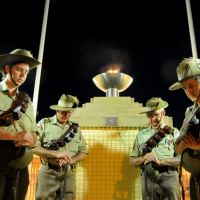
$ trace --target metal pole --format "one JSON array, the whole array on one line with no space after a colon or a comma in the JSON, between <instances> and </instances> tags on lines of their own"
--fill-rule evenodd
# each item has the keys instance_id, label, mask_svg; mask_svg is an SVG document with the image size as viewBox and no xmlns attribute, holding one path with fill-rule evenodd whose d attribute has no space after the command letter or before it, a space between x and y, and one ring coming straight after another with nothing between
<instances>
[{"instance_id":1,"label":"metal pole","mask_svg":"<svg viewBox=\"0 0 200 200\"><path fill-rule=\"evenodd\" d=\"M45 40L46 31L48 15L49 6L50 0L46 0L45 3L44 13L43 18L42 30L41 32L40 45L39 49L38 60L42 63L43 57L44 48ZM35 84L33 98L33 103L34 115L36 119L37 112L38 98L40 82L41 72L42 68L42 64L41 65L37 67L36 75L35 80Z\"/></svg>"},{"instance_id":2,"label":"metal pole","mask_svg":"<svg viewBox=\"0 0 200 200\"><path fill-rule=\"evenodd\" d=\"M190 0L186 0L186 6L187 14L189 29L191 43L192 53L193 58L198 58L196 44L194 29L193 22L191 7Z\"/></svg>"},{"instance_id":3,"label":"metal pole","mask_svg":"<svg viewBox=\"0 0 200 200\"><path fill-rule=\"evenodd\" d=\"M190 0L185 0L186 5L187 15L189 30L191 45L192 53L192 57L196 59L198 58L196 43L194 28L193 22L192 13L191 7ZM183 185L181 183L182 187L182 198L185 199L185 193ZM180 174L181 173L179 178L181 181L182 182L181 178L182 176L182 157L181 159L181 164L180 168L181 170ZM191 188L191 183L190 184L190 190ZM191 182L191 177L190 176L190 180ZM198 194L198 193L199 192L195 193ZM192 192L194 191L189 191Z\"/></svg>"}]
</instances>

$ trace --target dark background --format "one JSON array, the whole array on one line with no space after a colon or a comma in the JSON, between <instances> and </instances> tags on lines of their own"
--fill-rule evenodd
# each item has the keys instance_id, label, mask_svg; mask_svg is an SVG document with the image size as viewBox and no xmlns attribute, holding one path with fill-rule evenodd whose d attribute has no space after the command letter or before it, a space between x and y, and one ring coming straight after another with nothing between
<instances>
[{"instance_id":1,"label":"dark background","mask_svg":"<svg viewBox=\"0 0 200 200\"><path fill-rule=\"evenodd\" d=\"M59 98L62 93L74 95L78 97L80 101L80 106L96 96L105 96L105 93L101 91L93 84L92 79L94 76L105 71L107 65L115 63L121 65L121 72L128 74L133 77L134 81L130 87L119 95L122 96L131 96L137 102L145 104L146 100L153 96L158 96L168 101L170 105L167 109L168 115L173 117L175 126L179 128L182 122L184 116L185 108L191 104L182 90L171 92L168 89L170 85L176 81L176 66L183 58L192 56L191 45L187 17L186 6L184 0L141 1L126 1L112 2L94 1L90 2L86 1L74 2L63 0L50 0L49 13L44 52L38 104L39 118L55 114L49 109L49 105L56 104ZM0 17L1 21L0 38L0 54L8 53L14 49L19 48L23 48L31 51L36 58L38 57L45 1L39 0L20 0L16 1L6 0L1 6ZM191 3L197 48L199 50L200 34L200 3L196 0L190 0ZM35 70L32 70L23 88L32 98L33 94L35 77Z\"/></svg>"}]
</instances>

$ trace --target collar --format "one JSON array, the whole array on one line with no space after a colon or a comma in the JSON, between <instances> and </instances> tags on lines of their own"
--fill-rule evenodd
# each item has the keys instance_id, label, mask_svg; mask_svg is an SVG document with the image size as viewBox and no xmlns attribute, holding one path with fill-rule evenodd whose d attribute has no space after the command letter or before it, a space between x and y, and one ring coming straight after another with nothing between
<instances>
[{"instance_id":1,"label":"collar","mask_svg":"<svg viewBox=\"0 0 200 200\"><path fill-rule=\"evenodd\" d=\"M5 81L5 78L4 80L0 82L0 92L7 91L8 91L9 94L9 92L8 87ZM20 91L18 90L20 89L16 88L16 94Z\"/></svg>"},{"instance_id":2,"label":"collar","mask_svg":"<svg viewBox=\"0 0 200 200\"><path fill-rule=\"evenodd\" d=\"M7 85L5 81L5 78L4 80L0 82L0 91L2 92L3 91L7 91L8 89Z\"/></svg>"}]
</instances>

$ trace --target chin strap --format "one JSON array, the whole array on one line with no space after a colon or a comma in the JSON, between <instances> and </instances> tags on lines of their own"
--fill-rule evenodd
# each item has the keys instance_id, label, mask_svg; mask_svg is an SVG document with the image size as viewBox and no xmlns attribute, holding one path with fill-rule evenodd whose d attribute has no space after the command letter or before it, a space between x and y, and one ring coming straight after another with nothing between
<instances>
[{"instance_id":1,"label":"chin strap","mask_svg":"<svg viewBox=\"0 0 200 200\"><path fill-rule=\"evenodd\" d=\"M15 86L18 86L12 77L12 72L10 70L10 75L11 79Z\"/></svg>"},{"instance_id":2,"label":"chin strap","mask_svg":"<svg viewBox=\"0 0 200 200\"><path fill-rule=\"evenodd\" d=\"M199 89L199 94L195 102L199 105L200 104L199 99L200 101L200 91Z\"/></svg>"}]
</instances>

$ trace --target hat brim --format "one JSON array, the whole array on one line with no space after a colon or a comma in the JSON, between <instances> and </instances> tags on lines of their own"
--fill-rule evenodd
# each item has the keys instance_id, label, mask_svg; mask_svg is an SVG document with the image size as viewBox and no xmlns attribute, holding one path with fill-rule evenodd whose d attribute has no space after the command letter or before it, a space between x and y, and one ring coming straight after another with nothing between
<instances>
[{"instance_id":1,"label":"hat brim","mask_svg":"<svg viewBox=\"0 0 200 200\"><path fill-rule=\"evenodd\" d=\"M149 107L146 107L146 110L139 113L139 114L143 114L151 112L154 112L158 110L167 108L169 104L165 101L163 101L161 105L160 103L157 107L153 108Z\"/></svg>"},{"instance_id":2,"label":"hat brim","mask_svg":"<svg viewBox=\"0 0 200 200\"><path fill-rule=\"evenodd\" d=\"M26 56L15 54L2 54L4 55L0 55L0 69L1 71L3 67L7 64L15 62L24 62L28 64L29 64L30 69L32 69L36 67L41 64L37 59Z\"/></svg>"},{"instance_id":3,"label":"hat brim","mask_svg":"<svg viewBox=\"0 0 200 200\"><path fill-rule=\"evenodd\" d=\"M156 111L156 109L154 109L146 108L146 110L141 112L139 112L139 114L143 114Z\"/></svg>"},{"instance_id":4,"label":"hat brim","mask_svg":"<svg viewBox=\"0 0 200 200\"><path fill-rule=\"evenodd\" d=\"M169 87L170 92L171 91L177 90L182 88L182 86L180 82L177 82L173 84Z\"/></svg>"},{"instance_id":5,"label":"hat brim","mask_svg":"<svg viewBox=\"0 0 200 200\"><path fill-rule=\"evenodd\" d=\"M50 109L54 110L63 111L70 111L74 110L74 108L64 107L57 105L52 105L51 104Z\"/></svg>"}]
</instances>

